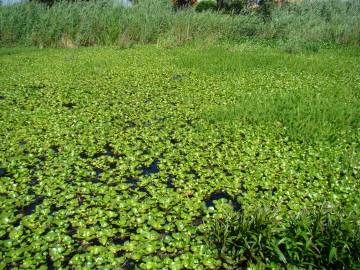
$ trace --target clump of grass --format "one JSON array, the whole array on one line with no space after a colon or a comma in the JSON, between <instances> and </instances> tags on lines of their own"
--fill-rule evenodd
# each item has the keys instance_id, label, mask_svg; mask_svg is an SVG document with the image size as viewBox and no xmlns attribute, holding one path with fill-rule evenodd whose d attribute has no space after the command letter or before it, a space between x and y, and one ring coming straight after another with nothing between
<instances>
[{"instance_id":1,"label":"clump of grass","mask_svg":"<svg viewBox=\"0 0 360 270\"><path fill-rule=\"evenodd\" d=\"M295 216L288 217L286 222L278 220L273 210L262 208L251 211L229 213L225 218L212 220L207 224L209 245L218 250L219 256L227 267L236 269L253 265L272 267L276 269L286 267L300 268L333 269L353 269L360 264L360 244L358 219L350 211L342 212L342 208L322 208L305 211Z\"/></svg>"}]
</instances>

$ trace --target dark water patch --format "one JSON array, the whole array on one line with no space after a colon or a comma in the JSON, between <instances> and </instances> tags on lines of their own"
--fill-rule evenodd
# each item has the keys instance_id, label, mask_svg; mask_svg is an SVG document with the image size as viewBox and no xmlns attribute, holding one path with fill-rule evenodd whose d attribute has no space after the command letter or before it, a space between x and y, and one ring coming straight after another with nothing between
<instances>
[{"instance_id":1,"label":"dark water patch","mask_svg":"<svg viewBox=\"0 0 360 270\"><path fill-rule=\"evenodd\" d=\"M161 241L165 239L165 237L170 235L171 234L170 232L165 230L166 229L156 229L154 230L160 234L159 240Z\"/></svg>"},{"instance_id":2,"label":"dark water patch","mask_svg":"<svg viewBox=\"0 0 360 270\"><path fill-rule=\"evenodd\" d=\"M203 224L203 218L202 217L199 217L195 218L193 221L192 219L191 225L194 226L198 226L202 224Z\"/></svg>"},{"instance_id":3,"label":"dark water patch","mask_svg":"<svg viewBox=\"0 0 360 270\"><path fill-rule=\"evenodd\" d=\"M33 213L38 205L39 205L43 202L44 198L44 196L38 196L33 202L24 207L23 207L22 211L25 215L29 215Z\"/></svg>"},{"instance_id":4,"label":"dark water patch","mask_svg":"<svg viewBox=\"0 0 360 270\"><path fill-rule=\"evenodd\" d=\"M223 169L224 175L227 176L231 176L232 175L228 169Z\"/></svg>"},{"instance_id":5,"label":"dark water patch","mask_svg":"<svg viewBox=\"0 0 360 270\"><path fill-rule=\"evenodd\" d=\"M115 162L110 162L108 163L109 169L111 169L112 170L116 168L117 167L117 163Z\"/></svg>"},{"instance_id":6,"label":"dark water patch","mask_svg":"<svg viewBox=\"0 0 360 270\"><path fill-rule=\"evenodd\" d=\"M263 186L258 185L256 188L256 191L259 192L265 193L266 192L271 192L273 196L276 192L278 190L276 189L278 188L274 187L272 189L261 187Z\"/></svg>"},{"instance_id":7,"label":"dark water patch","mask_svg":"<svg viewBox=\"0 0 360 270\"><path fill-rule=\"evenodd\" d=\"M171 138L170 141L171 144L178 144L179 142L180 141L175 138Z\"/></svg>"},{"instance_id":8,"label":"dark water patch","mask_svg":"<svg viewBox=\"0 0 360 270\"><path fill-rule=\"evenodd\" d=\"M94 159L96 159L100 157L106 155L102 152L97 152L91 157Z\"/></svg>"},{"instance_id":9,"label":"dark water patch","mask_svg":"<svg viewBox=\"0 0 360 270\"><path fill-rule=\"evenodd\" d=\"M91 180L90 178L90 182L94 184L99 183L100 183L100 180L96 178L92 178Z\"/></svg>"},{"instance_id":10,"label":"dark water patch","mask_svg":"<svg viewBox=\"0 0 360 270\"><path fill-rule=\"evenodd\" d=\"M128 236L124 237L118 238L113 238L112 241L114 244L119 245L124 245L125 242L130 240L130 237Z\"/></svg>"},{"instance_id":11,"label":"dark water patch","mask_svg":"<svg viewBox=\"0 0 360 270\"><path fill-rule=\"evenodd\" d=\"M131 121L128 121L124 124L126 124L124 128L124 130L125 130L136 127L136 126L135 122Z\"/></svg>"},{"instance_id":12,"label":"dark water patch","mask_svg":"<svg viewBox=\"0 0 360 270\"><path fill-rule=\"evenodd\" d=\"M127 258L124 263L123 265L123 269L128 270L133 270L137 269L137 265L135 260Z\"/></svg>"},{"instance_id":13,"label":"dark water patch","mask_svg":"<svg viewBox=\"0 0 360 270\"><path fill-rule=\"evenodd\" d=\"M32 186L34 186L38 184L39 183L38 179L34 178L30 181L29 185Z\"/></svg>"},{"instance_id":14,"label":"dark water patch","mask_svg":"<svg viewBox=\"0 0 360 270\"><path fill-rule=\"evenodd\" d=\"M4 100L5 98L5 96L0 95L0 100Z\"/></svg>"},{"instance_id":15,"label":"dark water patch","mask_svg":"<svg viewBox=\"0 0 360 270\"><path fill-rule=\"evenodd\" d=\"M184 78L182 76L178 74L174 74L171 79L177 81L181 80Z\"/></svg>"},{"instance_id":16,"label":"dark water patch","mask_svg":"<svg viewBox=\"0 0 360 270\"><path fill-rule=\"evenodd\" d=\"M106 151L106 155L109 156L113 157L114 155L114 148L109 144L111 143L106 143L104 147Z\"/></svg>"},{"instance_id":17,"label":"dark water patch","mask_svg":"<svg viewBox=\"0 0 360 270\"><path fill-rule=\"evenodd\" d=\"M28 169L30 174L33 175L36 173L36 166L34 165L27 165L26 168Z\"/></svg>"},{"instance_id":18,"label":"dark water patch","mask_svg":"<svg viewBox=\"0 0 360 270\"><path fill-rule=\"evenodd\" d=\"M28 85L27 87L32 90L37 90L45 88L47 86L43 83L39 83L41 84L36 84Z\"/></svg>"},{"instance_id":19,"label":"dark water patch","mask_svg":"<svg viewBox=\"0 0 360 270\"><path fill-rule=\"evenodd\" d=\"M129 177L126 179L126 183L131 185L131 189L132 187L133 189L137 187L139 180L135 178L131 177Z\"/></svg>"},{"instance_id":20,"label":"dark water patch","mask_svg":"<svg viewBox=\"0 0 360 270\"><path fill-rule=\"evenodd\" d=\"M124 256L126 252L124 250L120 250L115 253L115 257L120 257Z\"/></svg>"},{"instance_id":21,"label":"dark water patch","mask_svg":"<svg viewBox=\"0 0 360 270\"><path fill-rule=\"evenodd\" d=\"M77 105L74 103L70 102L68 103L63 103L63 106L68 109L72 109Z\"/></svg>"},{"instance_id":22,"label":"dark water patch","mask_svg":"<svg viewBox=\"0 0 360 270\"><path fill-rule=\"evenodd\" d=\"M68 179L64 181L66 184L70 185L74 185L74 180L72 179Z\"/></svg>"},{"instance_id":23,"label":"dark water patch","mask_svg":"<svg viewBox=\"0 0 360 270\"><path fill-rule=\"evenodd\" d=\"M19 142L19 146L23 146L27 144L28 142L26 140L22 140Z\"/></svg>"},{"instance_id":24,"label":"dark water patch","mask_svg":"<svg viewBox=\"0 0 360 270\"><path fill-rule=\"evenodd\" d=\"M148 190L144 187L140 187L138 190L139 192L143 192L144 193L148 196L150 196L150 194Z\"/></svg>"},{"instance_id":25,"label":"dark water patch","mask_svg":"<svg viewBox=\"0 0 360 270\"><path fill-rule=\"evenodd\" d=\"M95 239L93 239L89 241L87 241L87 246L103 246L96 237Z\"/></svg>"},{"instance_id":26,"label":"dark water patch","mask_svg":"<svg viewBox=\"0 0 360 270\"><path fill-rule=\"evenodd\" d=\"M36 158L42 162L46 161L46 156L45 155L41 155Z\"/></svg>"},{"instance_id":27,"label":"dark water patch","mask_svg":"<svg viewBox=\"0 0 360 270\"><path fill-rule=\"evenodd\" d=\"M7 240L11 237L9 237L9 232L7 232L2 236L1 235L0 240Z\"/></svg>"},{"instance_id":28,"label":"dark water patch","mask_svg":"<svg viewBox=\"0 0 360 270\"><path fill-rule=\"evenodd\" d=\"M191 175L195 175L193 176L197 179L201 178L200 177L197 171L193 169L191 169L191 170L187 172L187 174Z\"/></svg>"},{"instance_id":29,"label":"dark water patch","mask_svg":"<svg viewBox=\"0 0 360 270\"><path fill-rule=\"evenodd\" d=\"M3 177L7 175L7 171L3 168L0 168L0 177Z\"/></svg>"},{"instance_id":30,"label":"dark water patch","mask_svg":"<svg viewBox=\"0 0 360 270\"><path fill-rule=\"evenodd\" d=\"M143 168L143 171L141 175L147 176L148 175L158 173L160 171L158 167L159 160L155 160L149 165L151 166Z\"/></svg>"},{"instance_id":31,"label":"dark water patch","mask_svg":"<svg viewBox=\"0 0 360 270\"><path fill-rule=\"evenodd\" d=\"M31 188L27 191L27 195L33 195L31 196L35 195L35 193L33 189Z\"/></svg>"},{"instance_id":32,"label":"dark water patch","mask_svg":"<svg viewBox=\"0 0 360 270\"><path fill-rule=\"evenodd\" d=\"M22 219L17 219L13 224L14 227L16 227L20 226L21 220Z\"/></svg>"},{"instance_id":33,"label":"dark water patch","mask_svg":"<svg viewBox=\"0 0 360 270\"><path fill-rule=\"evenodd\" d=\"M209 207L213 207L214 205L214 201L216 200L225 199L230 202L231 202L232 205L234 210L236 211L240 211L241 209L241 205L230 195L226 192L222 191L216 191L211 194L209 198L205 200L206 206Z\"/></svg>"},{"instance_id":34,"label":"dark water patch","mask_svg":"<svg viewBox=\"0 0 360 270\"><path fill-rule=\"evenodd\" d=\"M105 151L106 151L105 155L110 157L117 158L117 159L125 157L125 155L123 154L116 153L115 149L110 145L112 144L108 143L104 146Z\"/></svg>"},{"instance_id":35,"label":"dark water patch","mask_svg":"<svg viewBox=\"0 0 360 270\"><path fill-rule=\"evenodd\" d=\"M61 148L57 145L53 145L49 148L51 149L53 153L57 154L59 152L59 148Z\"/></svg>"},{"instance_id":36,"label":"dark water patch","mask_svg":"<svg viewBox=\"0 0 360 270\"><path fill-rule=\"evenodd\" d=\"M55 268L53 262L53 261L50 255L49 254L46 258L47 269L50 270L55 270Z\"/></svg>"},{"instance_id":37,"label":"dark water patch","mask_svg":"<svg viewBox=\"0 0 360 270\"><path fill-rule=\"evenodd\" d=\"M80 195L80 196L77 197L78 201L78 205L81 206L82 205L85 198L84 197Z\"/></svg>"},{"instance_id":38,"label":"dark water patch","mask_svg":"<svg viewBox=\"0 0 360 270\"><path fill-rule=\"evenodd\" d=\"M188 119L187 121L186 119L186 123L190 126L193 126L193 122L192 119Z\"/></svg>"},{"instance_id":39,"label":"dark water patch","mask_svg":"<svg viewBox=\"0 0 360 270\"><path fill-rule=\"evenodd\" d=\"M97 180L98 179L103 171L103 169L95 167L94 168L94 169L96 176Z\"/></svg>"},{"instance_id":40,"label":"dark water patch","mask_svg":"<svg viewBox=\"0 0 360 270\"><path fill-rule=\"evenodd\" d=\"M120 120L122 118L118 115L113 115L112 117L111 115L110 121L113 122L117 120Z\"/></svg>"},{"instance_id":41,"label":"dark water patch","mask_svg":"<svg viewBox=\"0 0 360 270\"><path fill-rule=\"evenodd\" d=\"M88 154L84 151L83 151L79 154L80 158L84 159L88 159L89 158Z\"/></svg>"},{"instance_id":42,"label":"dark water patch","mask_svg":"<svg viewBox=\"0 0 360 270\"><path fill-rule=\"evenodd\" d=\"M52 204L50 207L50 213L53 214L59 211L60 210L66 209L66 207L62 206L57 206L56 204Z\"/></svg>"},{"instance_id":43,"label":"dark water patch","mask_svg":"<svg viewBox=\"0 0 360 270\"><path fill-rule=\"evenodd\" d=\"M75 235L77 232L77 230L71 225L73 224L70 224L67 229L67 233L71 236Z\"/></svg>"},{"instance_id":44,"label":"dark water patch","mask_svg":"<svg viewBox=\"0 0 360 270\"><path fill-rule=\"evenodd\" d=\"M139 228L137 226L133 226L129 228L128 227L126 231L128 232L126 233L133 234L137 234L137 230Z\"/></svg>"},{"instance_id":45,"label":"dark water patch","mask_svg":"<svg viewBox=\"0 0 360 270\"><path fill-rule=\"evenodd\" d=\"M176 188L174 184L173 183L173 177L169 176L167 179L167 188L170 188L175 189Z\"/></svg>"}]
</instances>

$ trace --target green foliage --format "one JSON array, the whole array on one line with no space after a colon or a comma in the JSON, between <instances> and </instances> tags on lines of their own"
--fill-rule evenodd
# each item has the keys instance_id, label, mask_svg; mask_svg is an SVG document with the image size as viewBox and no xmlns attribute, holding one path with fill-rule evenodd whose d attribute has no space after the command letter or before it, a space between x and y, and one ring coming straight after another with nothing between
<instances>
[{"instance_id":1,"label":"green foliage","mask_svg":"<svg viewBox=\"0 0 360 270\"><path fill-rule=\"evenodd\" d=\"M14 45L18 44L45 47L68 47L102 45L113 45L128 46L133 44L156 43L167 45L180 45L196 40L216 40L220 39L237 40L247 37L255 37L270 40L274 39L280 41L286 51L297 52L303 49L317 50L321 43L359 44L360 40L360 4L358 0L340 1L335 0L327 1L302 1L277 7L272 7L272 1L264 1L259 12L248 10L243 0L235 0L223 1L217 5L230 14L242 14L237 16L226 14L222 12L194 12L192 8L175 12L170 1L141 1L132 7L126 8L108 1L90 1L80 2L56 1L51 7L35 2L5 6L0 6L0 41L2 45ZM202 6L214 8L212 3L205 1L197 6L197 10L203 9Z\"/></svg>"},{"instance_id":2,"label":"green foliage","mask_svg":"<svg viewBox=\"0 0 360 270\"><path fill-rule=\"evenodd\" d=\"M314 43L331 42L341 44L359 44L360 40L360 23L359 19L360 5L360 1L342 1L331 0L327 1L301 1L301 3L297 3L285 5L273 9L271 13L271 21L265 27L269 27L267 33L290 42L293 40L297 41Z\"/></svg>"},{"instance_id":3,"label":"green foliage","mask_svg":"<svg viewBox=\"0 0 360 270\"><path fill-rule=\"evenodd\" d=\"M155 45L105 48L53 49L0 48L0 268L37 269L53 268L58 269L216 269L235 264L240 250L249 258L244 264L263 262L263 254L279 254L278 247L286 260L302 265L301 257L297 258L300 248L296 243L313 237L315 246L330 257L319 259L318 265L348 265L357 231L347 220L347 216L359 217L359 198L360 138L355 125L338 131L336 144L327 140L305 143L290 139L284 128L267 122L258 123L238 118L221 119L213 116L219 109L226 111L241 104L244 94L254 93L253 99L247 99L249 105L256 103L261 89L272 105L271 93L278 98L281 91L310 99L310 88L328 103L350 113L356 112L360 106L347 107L359 101L359 48L334 48L314 54L294 55L252 41L239 44L184 46L166 49ZM229 251L227 241L223 250L208 244L209 237L214 237L207 225L215 220L225 221L227 216L234 211L244 211L244 216L234 218L242 223L226 226L232 237L237 227L246 238L232 239L245 247ZM311 216L297 219L297 215L305 209L318 208L325 201L341 209L329 217L322 215L318 223ZM274 235L288 236L289 254L278 244L265 251L262 243ZM273 215L256 213L250 216L259 205L267 205L277 211ZM312 245L304 254L304 262L319 257ZM337 116L340 123L347 122L345 113ZM278 255L273 255L274 263L283 265ZM325 231L312 224L326 225ZM290 94L281 101L293 100ZM302 234L288 228L299 228ZM199 13L200 18L207 18L205 13Z\"/></svg>"},{"instance_id":4,"label":"green foliage","mask_svg":"<svg viewBox=\"0 0 360 270\"><path fill-rule=\"evenodd\" d=\"M239 123L257 124L283 132L292 139L307 142L326 141L335 143L355 136L360 124L360 106L358 78L354 71L360 68L357 62L349 61L348 56L333 59L334 50L326 50L319 52L319 56L310 53L295 56L277 52L273 52L260 58L257 50L253 51L245 45L244 49L234 47L224 51L222 47L208 49L201 54L195 52L180 60L179 65L187 67L196 66L203 72L218 76L228 82L223 88L229 88L232 93L231 99L224 105L214 105L212 109L204 114L204 118L215 124L226 122L235 125ZM246 50L247 54L238 54L237 50ZM235 83L233 76L240 78Z\"/></svg>"},{"instance_id":5,"label":"green foliage","mask_svg":"<svg viewBox=\"0 0 360 270\"><path fill-rule=\"evenodd\" d=\"M213 11L217 10L217 6L215 1L211 0L203 0L205 1L200 1L196 6L195 10L198 12L209 11Z\"/></svg>"},{"instance_id":6,"label":"green foliage","mask_svg":"<svg viewBox=\"0 0 360 270\"><path fill-rule=\"evenodd\" d=\"M217 248L222 259L229 268L247 267L253 264L277 269L281 269L286 266L296 269L312 267L318 269L324 268L329 269L356 269L360 262L360 243L358 217L353 215L348 209L322 207L318 209L304 210L293 217L287 215L286 220L279 220L273 209L258 208L245 212L231 212L222 219L215 219L209 222L205 231L209 241L209 245Z\"/></svg>"}]
</instances>

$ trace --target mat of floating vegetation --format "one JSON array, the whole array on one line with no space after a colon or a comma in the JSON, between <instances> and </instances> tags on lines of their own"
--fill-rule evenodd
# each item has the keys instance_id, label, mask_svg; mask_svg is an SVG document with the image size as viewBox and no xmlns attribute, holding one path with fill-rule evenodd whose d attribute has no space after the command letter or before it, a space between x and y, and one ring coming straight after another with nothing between
<instances>
[{"instance_id":1,"label":"mat of floating vegetation","mask_svg":"<svg viewBox=\"0 0 360 270\"><path fill-rule=\"evenodd\" d=\"M219 269L229 264L216 246L209 244L206 230L208 222L224 220L229 213L239 213L264 205L269 206L286 225L289 216L325 202L351 210L358 202L360 188L359 173L359 69L359 54L339 49L332 49L312 55L290 55L267 48L248 50L235 44L230 52L227 45L207 48L186 47L166 50L150 46L139 47L126 50L94 48L71 50L24 50L15 54L1 54L0 67L0 269L82 269ZM254 262L242 258L241 267ZM66 60L76 56L77 62Z\"/></svg>"}]
</instances>

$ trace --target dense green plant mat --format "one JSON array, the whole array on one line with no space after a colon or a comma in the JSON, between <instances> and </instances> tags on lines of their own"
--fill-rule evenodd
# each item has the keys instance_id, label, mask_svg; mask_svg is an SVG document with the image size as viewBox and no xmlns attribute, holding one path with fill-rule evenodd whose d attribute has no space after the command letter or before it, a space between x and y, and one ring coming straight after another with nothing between
<instances>
[{"instance_id":1,"label":"dense green plant mat","mask_svg":"<svg viewBox=\"0 0 360 270\"><path fill-rule=\"evenodd\" d=\"M360 158L359 140L360 54L358 48L330 49L317 54L289 55L270 48L244 45L216 46L209 48L187 47L168 49L145 46L122 50L114 48L60 49L0 49L0 269L35 268L131 269L139 267L146 269L215 269L230 263L222 257L219 247L207 241L214 236L212 220L223 220L229 212L240 213L266 205L275 214L277 222L285 224L305 210L325 205L335 211L339 205L343 214L351 213L358 217L360 184L359 179ZM278 263L284 267L284 261L280 256ZM281 97L282 102L276 102L276 97Z\"/></svg>"}]
</instances>

